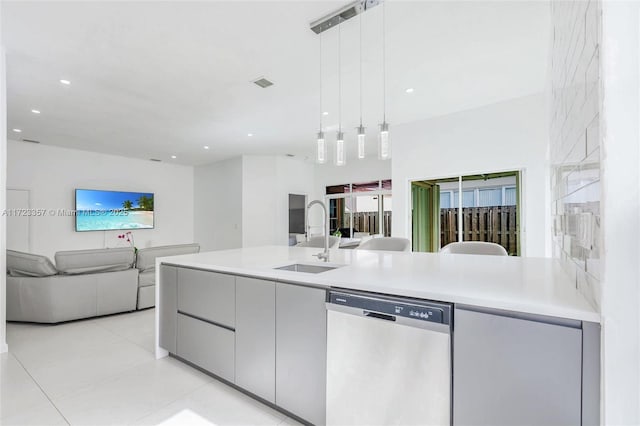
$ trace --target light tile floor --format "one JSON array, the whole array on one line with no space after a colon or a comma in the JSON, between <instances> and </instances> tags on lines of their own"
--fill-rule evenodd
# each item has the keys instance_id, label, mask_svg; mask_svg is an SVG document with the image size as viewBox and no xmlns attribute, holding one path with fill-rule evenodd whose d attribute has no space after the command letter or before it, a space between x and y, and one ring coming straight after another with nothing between
<instances>
[{"instance_id":1,"label":"light tile floor","mask_svg":"<svg viewBox=\"0 0 640 426\"><path fill-rule=\"evenodd\" d=\"M0 354L0 425L116 425L125 424L148 425L296 425L295 421L224 384L172 358L156 360L154 356L154 309L56 325L44 325L7 323L7 337L10 353Z\"/></svg>"}]
</instances>

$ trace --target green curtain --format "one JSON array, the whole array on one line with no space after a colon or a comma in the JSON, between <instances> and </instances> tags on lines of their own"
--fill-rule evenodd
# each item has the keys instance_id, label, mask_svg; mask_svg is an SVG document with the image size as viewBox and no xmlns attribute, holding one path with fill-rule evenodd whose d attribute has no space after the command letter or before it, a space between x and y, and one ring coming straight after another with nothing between
<instances>
[{"instance_id":1,"label":"green curtain","mask_svg":"<svg viewBox=\"0 0 640 426\"><path fill-rule=\"evenodd\" d=\"M428 212L428 207L429 189L412 182L412 250L415 252L423 252L427 251L427 243L430 237L430 230Z\"/></svg>"},{"instance_id":2,"label":"green curtain","mask_svg":"<svg viewBox=\"0 0 640 426\"><path fill-rule=\"evenodd\" d=\"M427 182L412 182L412 250L418 252L437 252L440 247L440 190L439 185Z\"/></svg>"},{"instance_id":3,"label":"green curtain","mask_svg":"<svg viewBox=\"0 0 640 426\"><path fill-rule=\"evenodd\" d=\"M440 219L440 187L438 184L434 184L432 189L433 195L433 199L431 207L431 225L432 229L431 234L431 252L438 252L440 249L440 232L441 228Z\"/></svg>"}]
</instances>

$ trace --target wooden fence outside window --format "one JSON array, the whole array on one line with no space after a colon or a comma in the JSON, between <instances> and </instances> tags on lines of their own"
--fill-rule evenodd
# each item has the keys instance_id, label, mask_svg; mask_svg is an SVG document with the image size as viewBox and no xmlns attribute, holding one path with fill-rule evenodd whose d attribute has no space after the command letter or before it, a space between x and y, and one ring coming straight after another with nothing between
<instances>
[{"instance_id":1,"label":"wooden fence outside window","mask_svg":"<svg viewBox=\"0 0 640 426\"><path fill-rule=\"evenodd\" d=\"M379 216L377 212L358 212L353 214L353 226L354 232L367 232L371 235L376 235L379 231ZM384 236L391 237L391 224L392 220L391 211L385 211L383 215L384 227ZM344 227L348 228L348 215L346 215Z\"/></svg>"},{"instance_id":2,"label":"wooden fence outside window","mask_svg":"<svg viewBox=\"0 0 640 426\"><path fill-rule=\"evenodd\" d=\"M517 209L515 205L509 206L475 207L462 209L463 225L463 241L483 241L496 243L502 245L510 255L518 255ZM440 209L440 217L441 233L440 237L441 247L458 240L458 208L453 208Z\"/></svg>"}]
</instances>

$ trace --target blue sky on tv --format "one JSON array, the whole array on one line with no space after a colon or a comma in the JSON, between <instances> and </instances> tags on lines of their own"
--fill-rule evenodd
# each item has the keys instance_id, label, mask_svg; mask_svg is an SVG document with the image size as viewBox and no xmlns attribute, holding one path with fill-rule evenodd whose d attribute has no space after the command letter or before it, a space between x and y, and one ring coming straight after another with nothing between
<instances>
[{"instance_id":1,"label":"blue sky on tv","mask_svg":"<svg viewBox=\"0 0 640 426\"><path fill-rule=\"evenodd\" d=\"M138 207L138 199L142 196L153 198L153 193L133 192L100 191L98 190L76 190L76 210L85 210L122 209L124 201L128 200L132 202L134 208Z\"/></svg>"}]
</instances>

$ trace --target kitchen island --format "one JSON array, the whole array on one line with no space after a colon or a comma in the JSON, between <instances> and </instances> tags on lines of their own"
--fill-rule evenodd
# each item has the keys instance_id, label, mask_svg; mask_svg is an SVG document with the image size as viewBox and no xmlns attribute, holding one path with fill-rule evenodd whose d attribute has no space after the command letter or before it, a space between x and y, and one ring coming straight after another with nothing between
<instances>
[{"instance_id":1,"label":"kitchen island","mask_svg":"<svg viewBox=\"0 0 640 426\"><path fill-rule=\"evenodd\" d=\"M157 357L172 355L208 371L217 377L298 418L317 424L325 423L325 399L327 327L325 305L327 289L336 289L449 303L454 306L452 350L452 424L508 424L524 416L535 423L587 423L599 414L599 314L577 290L558 262L551 259L367 251L363 250L331 250L329 263L319 262L314 256L319 249L276 246L268 246L162 258L157 260ZM319 273L299 272L285 269L296 264L335 267ZM540 404L558 397L565 400L561 409L541 411ZM541 399L526 401L523 397L533 395ZM508 390L510 401L499 394Z\"/></svg>"}]
</instances>

